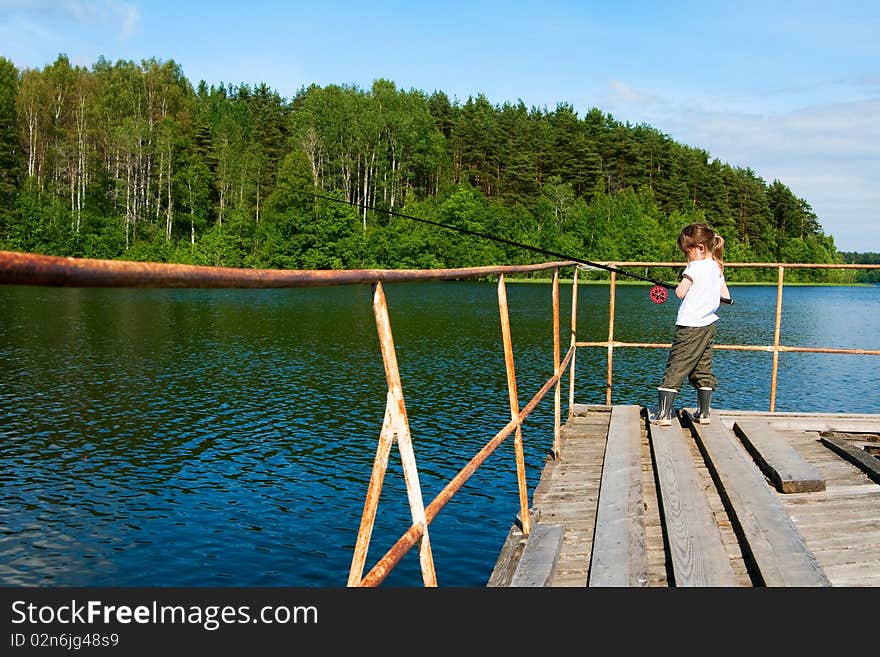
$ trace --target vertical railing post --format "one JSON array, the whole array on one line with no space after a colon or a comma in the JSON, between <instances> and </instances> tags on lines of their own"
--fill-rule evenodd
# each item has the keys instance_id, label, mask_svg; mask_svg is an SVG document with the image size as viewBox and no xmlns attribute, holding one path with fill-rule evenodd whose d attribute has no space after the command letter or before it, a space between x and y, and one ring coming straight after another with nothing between
<instances>
[{"instance_id":1,"label":"vertical railing post","mask_svg":"<svg viewBox=\"0 0 880 657\"><path fill-rule=\"evenodd\" d=\"M353 554L347 585L351 587L359 584L362 578L367 554L378 507L383 482L387 467L390 450L393 443L393 423L391 411L393 401L390 392L386 395L386 410L371 474L359 529Z\"/></svg>"},{"instance_id":2,"label":"vertical railing post","mask_svg":"<svg viewBox=\"0 0 880 657\"><path fill-rule=\"evenodd\" d=\"M553 272L552 300L553 314L553 358L554 374L557 378L554 399L554 424L553 457L558 459L560 447L561 415L561 387L560 364L560 328L559 305L559 267L554 267Z\"/></svg>"},{"instance_id":3,"label":"vertical railing post","mask_svg":"<svg viewBox=\"0 0 880 657\"><path fill-rule=\"evenodd\" d=\"M572 299L571 306L571 327L570 348L575 350L572 354L570 365L569 396L569 408L568 417L571 417L573 413L575 384L575 369L577 321L577 309L578 293L577 289L578 281L578 268L576 264L573 269Z\"/></svg>"},{"instance_id":4,"label":"vertical railing post","mask_svg":"<svg viewBox=\"0 0 880 657\"><path fill-rule=\"evenodd\" d=\"M384 293L381 282L374 284L373 307L388 387L385 416L374 463L348 580L348 586L356 586L362 579L364 565L392 444L396 438L400 452L410 509L413 524L421 527L420 550L420 562L424 586L438 586L427 527L427 523L403 395L402 386Z\"/></svg>"},{"instance_id":5,"label":"vertical railing post","mask_svg":"<svg viewBox=\"0 0 880 657\"><path fill-rule=\"evenodd\" d=\"M611 406L612 400L612 382L613 360L614 323L615 311L616 283L616 272L612 271L611 274L610 287L609 310L608 340L607 351L607 366L606 389L606 404Z\"/></svg>"},{"instance_id":6,"label":"vertical railing post","mask_svg":"<svg viewBox=\"0 0 880 657\"><path fill-rule=\"evenodd\" d=\"M777 295L774 334L771 380L770 401L770 413L775 411L777 381L780 338L781 316L783 287L784 273L784 266L779 264L778 269Z\"/></svg>"},{"instance_id":7,"label":"vertical railing post","mask_svg":"<svg viewBox=\"0 0 880 657\"><path fill-rule=\"evenodd\" d=\"M517 421L514 443L515 455L520 503L522 531L527 536L530 532L530 517L525 472L525 465L519 406L509 319L509 314L504 275L500 274L498 282L498 297L506 370L511 418Z\"/></svg>"}]
</instances>

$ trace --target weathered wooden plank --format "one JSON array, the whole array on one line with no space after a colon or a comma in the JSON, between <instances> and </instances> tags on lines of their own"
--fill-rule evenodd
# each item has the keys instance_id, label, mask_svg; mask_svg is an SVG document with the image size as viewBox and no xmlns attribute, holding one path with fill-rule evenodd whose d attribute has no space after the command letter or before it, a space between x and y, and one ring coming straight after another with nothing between
<instances>
[{"instance_id":1,"label":"weathered wooden plank","mask_svg":"<svg viewBox=\"0 0 880 657\"><path fill-rule=\"evenodd\" d=\"M737 585L737 580L726 548L722 542L718 528L698 480L698 476L677 417L670 426L649 425L649 432L660 493L660 504L673 567L673 584L678 587L695 586L729 587Z\"/></svg>"},{"instance_id":2,"label":"weathered wooden plank","mask_svg":"<svg viewBox=\"0 0 880 657\"><path fill-rule=\"evenodd\" d=\"M857 563L853 564L845 564L829 565L826 569L835 586L844 586L873 587L880 586L880 573L877 572L872 563L866 564Z\"/></svg>"},{"instance_id":3,"label":"weathered wooden plank","mask_svg":"<svg viewBox=\"0 0 880 657\"><path fill-rule=\"evenodd\" d=\"M583 583L586 578L585 570L573 570L558 574L555 580L554 586L568 588L578 588L583 587Z\"/></svg>"},{"instance_id":4,"label":"weathered wooden plank","mask_svg":"<svg viewBox=\"0 0 880 657\"><path fill-rule=\"evenodd\" d=\"M836 546L829 549L817 548L816 553L822 555L823 562L830 566L834 565L855 564L862 564L863 571L867 574L876 573L876 565L880 559L880 546L876 545L863 546L845 547Z\"/></svg>"},{"instance_id":5,"label":"weathered wooden plank","mask_svg":"<svg viewBox=\"0 0 880 657\"><path fill-rule=\"evenodd\" d=\"M804 508L790 509L792 519L800 526L804 525L812 535L827 528L829 531L836 532L842 535L857 534L858 530L853 525L857 523L880 522L880 515L875 510L866 516L849 506L837 506L833 507L815 509L811 508Z\"/></svg>"},{"instance_id":6,"label":"weathered wooden plank","mask_svg":"<svg viewBox=\"0 0 880 657\"><path fill-rule=\"evenodd\" d=\"M574 403L571 408L571 416L584 416L594 414L601 417L604 412L607 419L607 414L612 410L612 406L592 404L584 404Z\"/></svg>"},{"instance_id":7,"label":"weathered wooden plank","mask_svg":"<svg viewBox=\"0 0 880 657\"><path fill-rule=\"evenodd\" d=\"M830 586L830 582L781 502L743 448L737 444L737 439L723 423L701 425L694 422L688 412L684 411L715 480L732 522L737 524L761 583L771 587L785 587Z\"/></svg>"},{"instance_id":8,"label":"weathered wooden plank","mask_svg":"<svg viewBox=\"0 0 880 657\"><path fill-rule=\"evenodd\" d=\"M821 504L812 503L809 499L786 500L786 505L790 509L790 513L802 513L822 509L854 509L868 505L875 505L880 503L880 490L877 490L875 484L869 484L876 489L869 493L852 493L829 496L822 499ZM873 507L880 509L880 506ZM870 510L870 506L866 507Z\"/></svg>"},{"instance_id":9,"label":"weathered wooden plank","mask_svg":"<svg viewBox=\"0 0 880 657\"><path fill-rule=\"evenodd\" d=\"M865 472L869 478L876 482L880 483L880 460L861 449L850 444L844 439L832 436L820 436L821 442L836 453Z\"/></svg>"},{"instance_id":10,"label":"weathered wooden plank","mask_svg":"<svg viewBox=\"0 0 880 657\"><path fill-rule=\"evenodd\" d=\"M486 585L488 587L505 587L509 586L514 572L525 545L525 538L518 526L513 525L509 531Z\"/></svg>"},{"instance_id":11,"label":"weathered wooden plank","mask_svg":"<svg viewBox=\"0 0 880 657\"><path fill-rule=\"evenodd\" d=\"M869 548L880 552L880 531L865 526L860 532L849 535L843 535L838 531L831 531L823 535L811 532L810 541L811 547L815 553L831 548L850 554L857 549Z\"/></svg>"},{"instance_id":12,"label":"weathered wooden plank","mask_svg":"<svg viewBox=\"0 0 880 657\"><path fill-rule=\"evenodd\" d=\"M517 521L511 526L492 572L487 582L486 587L509 587L525 545L527 537L522 534L521 519L517 513ZM540 515L533 509L530 513L530 526L534 527L538 522Z\"/></svg>"},{"instance_id":13,"label":"weathered wooden plank","mask_svg":"<svg viewBox=\"0 0 880 657\"><path fill-rule=\"evenodd\" d=\"M518 564L510 583L510 587L544 587L549 586L556 570L563 540L563 527L556 524L539 523L531 529Z\"/></svg>"},{"instance_id":14,"label":"weathered wooden plank","mask_svg":"<svg viewBox=\"0 0 880 657\"><path fill-rule=\"evenodd\" d=\"M846 414L783 412L768 413L757 411L725 410L712 409L727 427L732 428L733 424L737 419L755 417L766 418L774 428L781 430L834 431L849 432L880 432L880 414Z\"/></svg>"},{"instance_id":15,"label":"weathered wooden plank","mask_svg":"<svg viewBox=\"0 0 880 657\"><path fill-rule=\"evenodd\" d=\"M564 526L563 538L555 571L548 586L586 586L593 532L610 411L591 412L586 416L569 418L560 437L560 458L546 464L533 498L534 507L540 510L542 522Z\"/></svg>"},{"instance_id":16,"label":"weathered wooden plank","mask_svg":"<svg viewBox=\"0 0 880 657\"><path fill-rule=\"evenodd\" d=\"M764 473L774 484L780 492L787 493L815 492L826 490L826 480L814 466L807 462L776 429L772 427L769 421L762 419L737 419L732 428Z\"/></svg>"},{"instance_id":17,"label":"weathered wooden plank","mask_svg":"<svg viewBox=\"0 0 880 657\"><path fill-rule=\"evenodd\" d=\"M639 407L634 405L612 407L599 496L589 577L589 587L613 586L628 587L642 587L648 584L641 476L641 443Z\"/></svg>"}]
</instances>

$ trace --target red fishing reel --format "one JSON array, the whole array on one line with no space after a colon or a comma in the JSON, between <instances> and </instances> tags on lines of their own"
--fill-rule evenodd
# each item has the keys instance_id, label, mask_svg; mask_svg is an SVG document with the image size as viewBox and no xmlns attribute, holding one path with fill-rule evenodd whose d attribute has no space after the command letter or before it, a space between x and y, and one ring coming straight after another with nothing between
<instances>
[{"instance_id":1,"label":"red fishing reel","mask_svg":"<svg viewBox=\"0 0 880 657\"><path fill-rule=\"evenodd\" d=\"M660 285L656 285L650 289L649 293L649 297L652 302L656 304L662 304L667 300L668 296L668 291L664 286Z\"/></svg>"}]
</instances>

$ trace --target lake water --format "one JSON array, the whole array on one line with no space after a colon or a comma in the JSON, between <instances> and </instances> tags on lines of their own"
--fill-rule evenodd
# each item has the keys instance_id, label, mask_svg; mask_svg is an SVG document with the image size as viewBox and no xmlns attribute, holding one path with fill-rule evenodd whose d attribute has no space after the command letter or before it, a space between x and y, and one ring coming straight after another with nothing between
<instances>
[{"instance_id":1,"label":"lake water","mask_svg":"<svg viewBox=\"0 0 880 657\"><path fill-rule=\"evenodd\" d=\"M270 290L149 290L0 287L0 584L15 586L345 586L384 412L386 386L368 285L312 289ZM387 283L385 289L425 505L510 419L495 283L476 282ZM439 586L484 586L518 508L512 437L505 441L432 522L429 528ZM781 337L782 345L880 349L880 287L785 287ZM879 413L880 405L877 355L780 354L776 411ZM509 284L508 295L520 405L524 405L553 372L550 285ZM717 407L768 411L772 357L769 353L716 351ZM776 286L732 287L735 305L720 308L718 343L772 345ZM669 343L678 302L650 303L645 286L617 287L615 340ZM614 355L613 403L653 404L667 353L662 349L616 349ZM411 524L397 447L393 448L366 567L367 571ZM530 496L552 442L553 391L528 418L523 429ZM577 354L576 403L605 403L606 351L583 347ZM607 338L608 287L582 284L578 307L579 340L596 341ZM416 548L411 550L383 586L422 586ZM562 349L569 344L570 285L561 285ZM696 394L685 388L678 403L693 406ZM564 418L568 400L567 375L562 393Z\"/></svg>"}]
</instances>

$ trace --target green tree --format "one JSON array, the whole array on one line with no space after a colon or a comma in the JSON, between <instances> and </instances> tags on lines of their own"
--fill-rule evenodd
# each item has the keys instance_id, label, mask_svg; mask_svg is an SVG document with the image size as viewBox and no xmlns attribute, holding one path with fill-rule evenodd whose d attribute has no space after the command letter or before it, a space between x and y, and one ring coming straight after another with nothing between
<instances>
[{"instance_id":1,"label":"green tree","mask_svg":"<svg viewBox=\"0 0 880 657\"><path fill-rule=\"evenodd\" d=\"M394 82L380 77L367 89L336 85L303 87L288 102L264 83L191 87L177 63L155 59L111 62L100 58L90 70L72 65L63 54L42 70L20 71L0 57L0 242L14 248L71 255L94 255L260 267L455 266L534 261L534 252L394 217L399 207L451 225L593 260L678 260L674 239L683 224L707 220L727 238L727 258L756 262L801 259L833 263L841 258L810 205L777 180L768 186L754 171L713 160L705 150L679 144L650 126L624 123L594 107L581 116L566 102L551 110L525 107L522 101L493 106L483 93L455 103L445 93L398 89ZM834 280L836 275L818 269L798 274L806 279ZM344 202L324 202L312 192Z\"/></svg>"},{"instance_id":2,"label":"green tree","mask_svg":"<svg viewBox=\"0 0 880 657\"><path fill-rule=\"evenodd\" d=\"M201 157L196 153L190 153L184 160L175 177L176 196L180 199L180 207L186 214L189 226L189 241L191 246L195 247L197 234L201 235L208 224L211 206L211 172Z\"/></svg>"},{"instance_id":3,"label":"green tree","mask_svg":"<svg viewBox=\"0 0 880 657\"><path fill-rule=\"evenodd\" d=\"M0 218L10 215L14 206L16 193L21 181L21 154L18 144L18 133L16 123L16 102L20 81L19 72L10 61L0 55ZM3 224L0 222L0 240L3 233Z\"/></svg>"}]
</instances>

